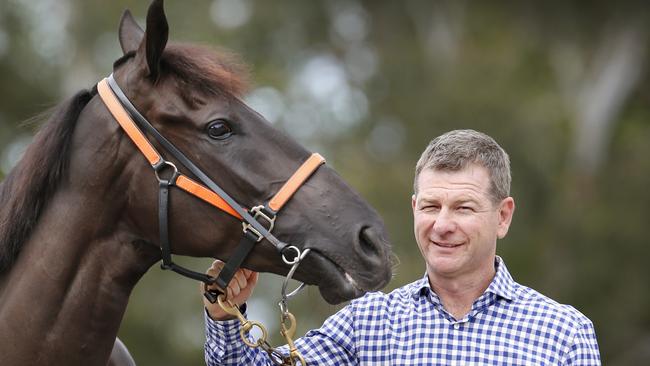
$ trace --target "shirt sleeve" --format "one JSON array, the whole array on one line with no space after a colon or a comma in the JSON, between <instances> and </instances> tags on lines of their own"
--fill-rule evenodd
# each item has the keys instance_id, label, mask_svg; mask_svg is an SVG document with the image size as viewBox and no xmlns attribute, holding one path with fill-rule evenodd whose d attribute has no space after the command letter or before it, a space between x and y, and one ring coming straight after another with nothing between
<instances>
[{"instance_id":1,"label":"shirt sleeve","mask_svg":"<svg viewBox=\"0 0 650 366\"><path fill-rule=\"evenodd\" d=\"M575 336L572 344L564 359L563 365L580 366L600 366L601 364L599 349L592 321L588 321L582 325Z\"/></svg>"},{"instance_id":2,"label":"shirt sleeve","mask_svg":"<svg viewBox=\"0 0 650 366\"><path fill-rule=\"evenodd\" d=\"M211 366L221 365L225 366L232 365L240 365L239 360L245 358L247 352L250 352L240 338L239 330L240 324L239 320L235 319L226 321L215 321L208 316L207 311L204 311L204 315L206 330L206 341L204 347L204 353L206 365Z\"/></svg>"},{"instance_id":3,"label":"shirt sleeve","mask_svg":"<svg viewBox=\"0 0 650 366\"><path fill-rule=\"evenodd\" d=\"M352 312L351 307L347 306L326 320L320 329L310 331L303 337L295 340L296 347L303 357L308 365L357 365L355 351ZM214 321L206 313L204 317L206 326L205 361L208 366L252 365L257 366L266 366L274 365L267 352L258 348L254 349L245 345L240 337L239 330L240 324L238 320L220 321ZM286 344L276 350L284 355L288 355L289 350Z\"/></svg>"},{"instance_id":4,"label":"shirt sleeve","mask_svg":"<svg viewBox=\"0 0 650 366\"><path fill-rule=\"evenodd\" d=\"M353 305L348 305L335 314L328 318L324 323L321 328L309 331L306 335L295 342L296 346L303 356L308 365L358 365L358 359L356 353L356 344L354 326L354 318Z\"/></svg>"}]
</instances>

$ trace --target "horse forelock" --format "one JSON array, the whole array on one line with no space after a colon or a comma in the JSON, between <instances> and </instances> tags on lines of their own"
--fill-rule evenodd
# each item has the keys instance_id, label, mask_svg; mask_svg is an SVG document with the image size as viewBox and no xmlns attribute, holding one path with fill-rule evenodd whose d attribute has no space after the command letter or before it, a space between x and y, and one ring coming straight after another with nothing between
<instances>
[{"instance_id":1,"label":"horse forelock","mask_svg":"<svg viewBox=\"0 0 650 366\"><path fill-rule=\"evenodd\" d=\"M180 43L170 43L166 47L161 60L161 67L163 71L174 75L186 87L208 94L229 94L238 97L242 96L249 88L249 74L248 67L233 53L223 50L216 50L203 46Z\"/></svg>"},{"instance_id":2,"label":"horse forelock","mask_svg":"<svg viewBox=\"0 0 650 366\"><path fill-rule=\"evenodd\" d=\"M95 93L94 89L90 91L80 91L73 97L57 106L35 136L20 162L12 170L0 186L0 274L9 270L17 257L24 242L28 238L38 219L43 208L57 188L61 178L65 173L69 159L69 146L79 114Z\"/></svg>"}]
</instances>

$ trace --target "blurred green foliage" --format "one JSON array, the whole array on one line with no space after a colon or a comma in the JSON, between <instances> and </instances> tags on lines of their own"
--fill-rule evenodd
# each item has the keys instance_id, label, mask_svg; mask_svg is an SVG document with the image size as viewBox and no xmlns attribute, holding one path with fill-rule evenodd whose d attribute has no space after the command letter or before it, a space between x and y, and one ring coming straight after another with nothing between
<instances>
[{"instance_id":1,"label":"blurred green foliage","mask_svg":"<svg viewBox=\"0 0 650 366\"><path fill-rule=\"evenodd\" d=\"M422 276L425 268L413 239L410 206L413 165L430 139L452 128L475 128L494 136L511 155L517 213L510 233L497 249L517 280L560 301L574 305L594 321L605 365L637 365L650 363L650 276L647 208L650 204L650 92L648 74L649 8L644 2L516 1L488 2L454 1L336 1L260 0L170 1L166 2L172 40L197 42L228 48L240 54L251 67L254 83L249 101L279 127L310 148L324 153L330 164L382 214L401 262L387 291ZM82 88L88 88L111 71L112 62L121 55L115 30L122 10L129 7L142 25L147 5L142 1L2 0L0 10L0 175L8 173L35 128L20 123ZM119 334L140 365L186 365L202 363L203 320L197 284L153 267L135 289ZM315 289L309 289L290 305L299 322L299 334L317 325L338 308L325 304ZM266 274L251 303L251 313L276 327L280 279ZM184 262L198 269L207 268L209 259L188 259Z\"/></svg>"}]
</instances>

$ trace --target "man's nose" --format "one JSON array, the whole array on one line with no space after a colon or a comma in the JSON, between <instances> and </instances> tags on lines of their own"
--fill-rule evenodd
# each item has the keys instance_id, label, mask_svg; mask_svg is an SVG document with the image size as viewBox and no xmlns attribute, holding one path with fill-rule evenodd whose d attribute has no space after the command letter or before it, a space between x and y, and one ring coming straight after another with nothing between
<instances>
[{"instance_id":1,"label":"man's nose","mask_svg":"<svg viewBox=\"0 0 650 366\"><path fill-rule=\"evenodd\" d=\"M452 232L456 229L456 223L454 217L453 212L447 208L442 208L439 212L435 219L433 226L433 230L439 235L443 235L447 233Z\"/></svg>"}]
</instances>

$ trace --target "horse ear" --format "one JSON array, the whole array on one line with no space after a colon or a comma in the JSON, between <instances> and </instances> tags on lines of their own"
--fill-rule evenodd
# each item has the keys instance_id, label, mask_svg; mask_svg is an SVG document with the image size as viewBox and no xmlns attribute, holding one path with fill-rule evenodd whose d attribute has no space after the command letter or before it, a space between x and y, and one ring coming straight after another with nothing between
<instances>
[{"instance_id":1,"label":"horse ear","mask_svg":"<svg viewBox=\"0 0 650 366\"><path fill-rule=\"evenodd\" d=\"M129 10L125 10L121 18L119 26L119 40L123 53L125 54L132 51L136 51L143 39L144 31L137 23Z\"/></svg>"},{"instance_id":2,"label":"horse ear","mask_svg":"<svg viewBox=\"0 0 650 366\"><path fill-rule=\"evenodd\" d=\"M163 6L163 0L154 0L148 9L146 23L146 30L144 36L144 42L140 44L138 53L142 53L144 48L146 55L146 65L148 69L148 76L153 80L157 80L159 72L160 60L168 39L168 25Z\"/></svg>"}]
</instances>

